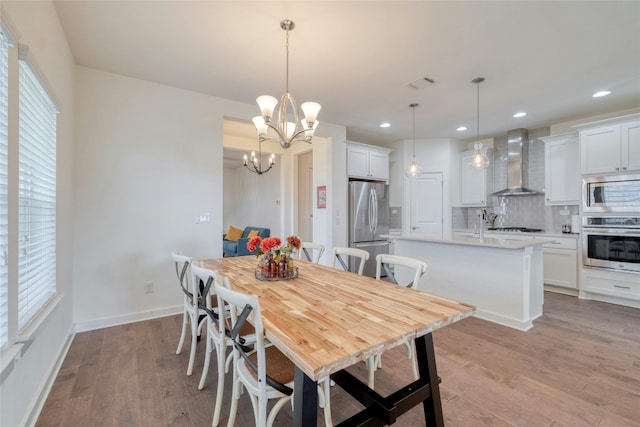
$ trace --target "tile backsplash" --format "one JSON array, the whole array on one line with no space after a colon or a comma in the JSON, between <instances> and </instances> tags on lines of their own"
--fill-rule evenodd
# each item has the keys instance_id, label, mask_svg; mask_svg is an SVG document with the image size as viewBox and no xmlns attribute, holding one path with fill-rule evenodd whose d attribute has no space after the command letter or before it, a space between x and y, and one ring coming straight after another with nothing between
<instances>
[{"instance_id":1,"label":"tile backsplash","mask_svg":"<svg viewBox=\"0 0 640 427\"><path fill-rule=\"evenodd\" d=\"M579 206L568 206L569 215L564 215L560 212L565 210L565 206L545 206L544 194L536 195L500 197L492 197L492 206L487 207L487 211L498 214L495 224L496 227L502 227L515 226L541 229L547 232L561 233L563 224L571 224L571 215L578 214ZM549 127L529 130L528 163L522 166L528 180L527 187L534 190L544 192L545 182L545 166L544 143L539 138L549 135ZM494 191L507 188L507 144L506 135L494 138L494 158L492 159L494 167ZM452 212L452 229L473 229L480 223L476 213L477 208L453 207Z\"/></svg>"}]
</instances>

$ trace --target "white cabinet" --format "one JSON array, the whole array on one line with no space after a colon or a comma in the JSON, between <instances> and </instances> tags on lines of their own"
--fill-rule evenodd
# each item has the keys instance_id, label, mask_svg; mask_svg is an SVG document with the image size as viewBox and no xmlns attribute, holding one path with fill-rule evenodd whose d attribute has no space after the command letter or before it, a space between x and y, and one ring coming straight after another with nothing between
<instances>
[{"instance_id":1,"label":"white cabinet","mask_svg":"<svg viewBox=\"0 0 640 427\"><path fill-rule=\"evenodd\" d=\"M578 271L577 242L576 238L553 238L553 241L543 244L544 283L547 285L551 285L564 288L574 289L578 289L577 273ZM539 238L544 240L544 237Z\"/></svg>"},{"instance_id":2,"label":"white cabinet","mask_svg":"<svg viewBox=\"0 0 640 427\"><path fill-rule=\"evenodd\" d=\"M474 149L461 153L461 161L460 202L462 206L479 207L489 205L489 195L492 191L493 175L491 162L488 168L479 168L468 165L474 153ZM491 150L488 149L487 155L491 160Z\"/></svg>"},{"instance_id":3,"label":"white cabinet","mask_svg":"<svg viewBox=\"0 0 640 427\"><path fill-rule=\"evenodd\" d=\"M630 122L586 129L580 132L581 166L582 174L610 173L623 172L635 170L640 170L640 121Z\"/></svg>"},{"instance_id":4,"label":"white cabinet","mask_svg":"<svg viewBox=\"0 0 640 427\"><path fill-rule=\"evenodd\" d=\"M640 170L640 121L636 122L621 124L621 137L622 141L621 145L622 149L622 157L627 159L626 165L627 169L636 171Z\"/></svg>"},{"instance_id":5,"label":"white cabinet","mask_svg":"<svg viewBox=\"0 0 640 427\"><path fill-rule=\"evenodd\" d=\"M347 146L347 175L351 177L367 179L388 181L389 177L389 154L390 150L379 147L370 146L363 144L349 142Z\"/></svg>"},{"instance_id":6,"label":"white cabinet","mask_svg":"<svg viewBox=\"0 0 640 427\"><path fill-rule=\"evenodd\" d=\"M579 162L580 157L579 152L579 140L577 131L541 138L545 143L545 203L548 205L578 205L580 202L580 192L581 178Z\"/></svg>"},{"instance_id":7,"label":"white cabinet","mask_svg":"<svg viewBox=\"0 0 640 427\"><path fill-rule=\"evenodd\" d=\"M634 303L631 301L640 301L640 282L638 275L630 273L614 272L609 272L605 270L584 268L581 278L581 297L593 299L598 299L633 306L638 306L638 302ZM613 300L607 298L607 297L616 298ZM602 296L599 299L596 295Z\"/></svg>"}]
</instances>

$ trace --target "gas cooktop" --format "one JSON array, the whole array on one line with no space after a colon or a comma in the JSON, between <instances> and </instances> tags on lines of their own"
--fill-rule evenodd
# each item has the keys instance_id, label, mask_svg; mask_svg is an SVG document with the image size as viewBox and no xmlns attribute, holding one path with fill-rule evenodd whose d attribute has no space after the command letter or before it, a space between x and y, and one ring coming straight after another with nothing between
<instances>
[{"instance_id":1,"label":"gas cooktop","mask_svg":"<svg viewBox=\"0 0 640 427\"><path fill-rule=\"evenodd\" d=\"M539 229L523 227L492 227L487 229L487 230L494 231L517 232L540 232L543 230Z\"/></svg>"}]
</instances>

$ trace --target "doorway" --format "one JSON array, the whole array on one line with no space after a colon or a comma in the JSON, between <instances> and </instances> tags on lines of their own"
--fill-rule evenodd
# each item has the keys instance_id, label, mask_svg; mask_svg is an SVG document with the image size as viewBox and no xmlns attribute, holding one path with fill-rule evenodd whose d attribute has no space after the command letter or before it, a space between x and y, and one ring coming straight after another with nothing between
<instances>
[{"instance_id":1,"label":"doorway","mask_svg":"<svg viewBox=\"0 0 640 427\"><path fill-rule=\"evenodd\" d=\"M442 173L423 173L411 181L410 233L415 234L425 235L436 238L442 238L443 234L443 188Z\"/></svg>"},{"instance_id":2,"label":"doorway","mask_svg":"<svg viewBox=\"0 0 640 427\"><path fill-rule=\"evenodd\" d=\"M313 151L309 151L297 156L298 162L298 169L297 208L297 219L298 229L297 233L302 241L313 241Z\"/></svg>"}]
</instances>

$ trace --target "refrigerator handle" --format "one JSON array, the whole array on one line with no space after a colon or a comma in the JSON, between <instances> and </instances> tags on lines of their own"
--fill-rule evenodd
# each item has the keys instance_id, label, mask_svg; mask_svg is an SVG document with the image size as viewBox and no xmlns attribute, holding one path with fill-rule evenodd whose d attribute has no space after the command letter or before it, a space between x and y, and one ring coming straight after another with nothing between
<instances>
[{"instance_id":1,"label":"refrigerator handle","mask_svg":"<svg viewBox=\"0 0 640 427\"><path fill-rule=\"evenodd\" d=\"M378 202L377 193L374 188L373 190L372 188L373 204L374 212L373 233L375 233L377 229L378 217Z\"/></svg>"},{"instance_id":2,"label":"refrigerator handle","mask_svg":"<svg viewBox=\"0 0 640 427\"><path fill-rule=\"evenodd\" d=\"M369 205L368 209L369 221L369 229L372 234L373 232L374 212L373 213L374 208L373 197L373 190L370 190L369 197Z\"/></svg>"}]
</instances>

